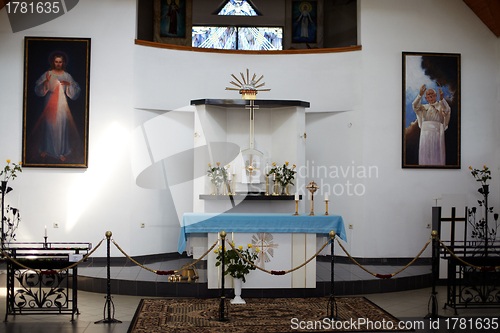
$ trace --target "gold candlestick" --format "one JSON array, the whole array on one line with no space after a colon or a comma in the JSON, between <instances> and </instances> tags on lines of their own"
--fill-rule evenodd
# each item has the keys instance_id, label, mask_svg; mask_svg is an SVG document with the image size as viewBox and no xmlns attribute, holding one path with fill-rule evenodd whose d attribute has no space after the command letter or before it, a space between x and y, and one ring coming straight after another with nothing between
<instances>
[{"instance_id":1,"label":"gold candlestick","mask_svg":"<svg viewBox=\"0 0 500 333\"><path fill-rule=\"evenodd\" d=\"M273 194L271 195L275 196L279 194L276 192L276 185L277 187L276 182L276 180L273 180Z\"/></svg>"},{"instance_id":2,"label":"gold candlestick","mask_svg":"<svg viewBox=\"0 0 500 333\"><path fill-rule=\"evenodd\" d=\"M269 190L269 174L266 174L266 191L265 195L268 196L270 195Z\"/></svg>"},{"instance_id":3,"label":"gold candlestick","mask_svg":"<svg viewBox=\"0 0 500 333\"><path fill-rule=\"evenodd\" d=\"M232 174L232 195L236 195L235 190L235 174Z\"/></svg>"},{"instance_id":4,"label":"gold candlestick","mask_svg":"<svg viewBox=\"0 0 500 333\"><path fill-rule=\"evenodd\" d=\"M224 178L223 187L223 191L222 195L227 195L226 188L227 184L227 180L225 179Z\"/></svg>"},{"instance_id":5,"label":"gold candlestick","mask_svg":"<svg viewBox=\"0 0 500 333\"><path fill-rule=\"evenodd\" d=\"M296 216L299 215L298 212L298 201L300 200L295 200L295 213L292 215Z\"/></svg>"},{"instance_id":6,"label":"gold candlestick","mask_svg":"<svg viewBox=\"0 0 500 333\"><path fill-rule=\"evenodd\" d=\"M306 187L311 193L311 211L308 215L312 216L316 215L314 213L314 194L319 188L319 186L313 181L311 181L309 185L306 186Z\"/></svg>"},{"instance_id":7,"label":"gold candlestick","mask_svg":"<svg viewBox=\"0 0 500 333\"><path fill-rule=\"evenodd\" d=\"M325 214L323 215L329 215L328 210L328 201L330 200L325 200L326 208Z\"/></svg>"}]
</instances>

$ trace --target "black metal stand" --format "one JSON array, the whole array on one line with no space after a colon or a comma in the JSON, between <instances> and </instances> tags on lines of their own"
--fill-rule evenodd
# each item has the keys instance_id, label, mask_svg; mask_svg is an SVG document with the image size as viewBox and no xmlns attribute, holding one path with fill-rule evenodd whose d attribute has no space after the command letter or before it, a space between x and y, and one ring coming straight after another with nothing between
<instances>
[{"instance_id":1,"label":"black metal stand","mask_svg":"<svg viewBox=\"0 0 500 333\"><path fill-rule=\"evenodd\" d=\"M327 310L327 318L328 318L332 321L337 321L341 319L337 316L338 311L337 310L337 306L334 293L334 245L335 233L334 231L330 231L329 235L331 240L330 239L331 249L331 281L330 296L328 301Z\"/></svg>"},{"instance_id":2,"label":"black metal stand","mask_svg":"<svg viewBox=\"0 0 500 333\"><path fill-rule=\"evenodd\" d=\"M489 210L488 203L489 185L484 184L483 186L482 184L482 193L484 197L485 216L484 219L485 225L485 229L486 231L484 241L485 239L484 252L484 256L488 258L488 241L490 236L489 231L488 220Z\"/></svg>"},{"instance_id":3,"label":"black metal stand","mask_svg":"<svg viewBox=\"0 0 500 333\"><path fill-rule=\"evenodd\" d=\"M224 275L225 269L225 241L226 233L225 231L221 231L220 236L221 236L222 244L222 260L221 289L221 293L219 307L219 316L218 320L221 321L229 321L228 313L228 310L226 306L225 287L225 273Z\"/></svg>"},{"instance_id":4,"label":"black metal stand","mask_svg":"<svg viewBox=\"0 0 500 333\"><path fill-rule=\"evenodd\" d=\"M7 182L5 181L1 181L1 189L0 187L1 193L1 210L2 208L1 215L1 243L2 249L5 249L4 245L5 237L4 229L5 211L5 206L4 208L5 202L5 195L7 192Z\"/></svg>"},{"instance_id":5,"label":"black metal stand","mask_svg":"<svg viewBox=\"0 0 500 333\"><path fill-rule=\"evenodd\" d=\"M428 314L423 319L438 319L443 317L438 315L438 301L436 295L437 295L436 288L436 283L438 278L439 272L439 251L438 242L436 237L439 233L435 230L431 231L432 239L432 290L430 298L428 304Z\"/></svg>"},{"instance_id":6,"label":"black metal stand","mask_svg":"<svg viewBox=\"0 0 500 333\"><path fill-rule=\"evenodd\" d=\"M104 323L122 323L122 322L114 318L115 309L114 304L112 300L111 293L110 270L110 239L112 234L110 230L106 232L107 242L107 290L106 301L104 307L104 320L96 321L95 324ZM108 315L106 319L106 308ZM112 314L110 313L112 308Z\"/></svg>"},{"instance_id":7,"label":"black metal stand","mask_svg":"<svg viewBox=\"0 0 500 333\"><path fill-rule=\"evenodd\" d=\"M8 248L4 250L12 260L6 260L7 271L6 300L6 308L5 323L10 315L14 316L27 315L52 315L71 314L71 321L75 320L74 316L79 314L77 298L78 294L78 270L77 266L67 269L63 269L70 264L69 258L72 253L77 254L81 251L88 251L92 248L90 243L69 243L51 242L48 246L43 242L23 242L19 243L10 243ZM18 261L24 262L29 269L19 265Z\"/></svg>"}]
</instances>

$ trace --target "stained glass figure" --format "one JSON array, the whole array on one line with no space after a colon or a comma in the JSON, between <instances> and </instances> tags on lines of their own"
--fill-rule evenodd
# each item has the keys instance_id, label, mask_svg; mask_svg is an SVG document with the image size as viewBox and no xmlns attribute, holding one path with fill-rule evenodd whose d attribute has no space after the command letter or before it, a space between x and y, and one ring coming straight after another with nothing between
<instances>
[{"instance_id":1,"label":"stained glass figure","mask_svg":"<svg viewBox=\"0 0 500 333\"><path fill-rule=\"evenodd\" d=\"M259 14L255 11L254 7L245 0L229 0L224 6L218 13L217 15L221 15L242 16L258 16Z\"/></svg>"}]
</instances>

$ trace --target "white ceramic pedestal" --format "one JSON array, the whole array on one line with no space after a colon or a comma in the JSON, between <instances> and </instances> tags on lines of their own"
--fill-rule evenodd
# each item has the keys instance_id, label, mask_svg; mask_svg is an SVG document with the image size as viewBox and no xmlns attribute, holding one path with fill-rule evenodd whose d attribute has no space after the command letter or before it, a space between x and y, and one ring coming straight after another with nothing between
<instances>
[{"instance_id":1,"label":"white ceramic pedestal","mask_svg":"<svg viewBox=\"0 0 500 333\"><path fill-rule=\"evenodd\" d=\"M233 284L234 288L235 298L230 301L231 304L246 304L245 300L242 299L241 296L242 283L242 279L239 279L233 278Z\"/></svg>"}]
</instances>

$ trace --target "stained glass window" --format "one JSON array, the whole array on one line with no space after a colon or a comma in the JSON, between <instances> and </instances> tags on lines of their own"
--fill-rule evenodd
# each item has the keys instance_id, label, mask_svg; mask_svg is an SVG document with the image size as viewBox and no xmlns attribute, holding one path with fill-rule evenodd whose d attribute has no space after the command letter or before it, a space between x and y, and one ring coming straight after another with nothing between
<instances>
[{"instance_id":1,"label":"stained glass window","mask_svg":"<svg viewBox=\"0 0 500 333\"><path fill-rule=\"evenodd\" d=\"M238 30L238 50L282 50L282 28L274 27L240 27Z\"/></svg>"},{"instance_id":2,"label":"stained glass window","mask_svg":"<svg viewBox=\"0 0 500 333\"><path fill-rule=\"evenodd\" d=\"M244 16L257 16L259 15L249 3L245 0L229 0L225 5L218 13L218 15L223 15Z\"/></svg>"},{"instance_id":3,"label":"stained glass window","mask_svg":"<svg viewBox=\"0 0 500 333\"><path fill-rule=\"evenodd\" d=\"M235 27L197 26L193 26L192 33L192 46L202 48L228 49L247 50L282 50L283 40L283 28L279 27Z\"/></svg>"},{"instance_id":4,"label":"stained glass window","mask_svg":"<svg viewBox=\"0 0 500 333\"><path fill-rule=\"evenodd\" d=\"M236 27L224 27L204 26L206 27L198 26L193 26L192 31L192 46L202 48L227 49L236 49L237 41Z\"/></svg>"}]
</instances>

